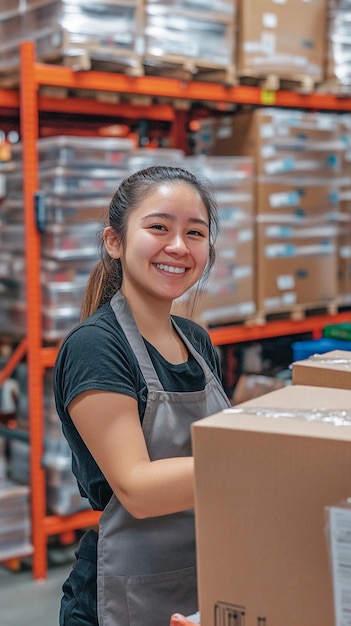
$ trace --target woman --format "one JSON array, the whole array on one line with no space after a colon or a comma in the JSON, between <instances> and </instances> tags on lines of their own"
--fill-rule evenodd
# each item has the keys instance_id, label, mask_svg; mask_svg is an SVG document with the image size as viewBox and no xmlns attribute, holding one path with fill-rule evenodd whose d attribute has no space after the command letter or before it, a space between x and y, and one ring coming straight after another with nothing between
<instances>
[{"instance_id":1,"label":"woman","mask_svg":"<svg viewBox=\"0 0 351 626\"><path fill-rule=\"evenodd\" d=\"M190 320L170 314L173 301L195 285L208 271L214 260L214 243L217 232L216 204L205 184L184 169L158 166L139 171L123 181L112 199L109 209L109 224L103 231L104 257L91 274L82 308L82 321L66 338L60 350L55 369L54 388L57 408L65 435L72 450L72 466L82 495L88 497L93 509L102 510L98 535L92 530L83 535L77 553L77 560L63 588L60 616L60 626L168 626L172 612L190 614L197 611L196 563L194 524L194 468L191 447L191 422L227 407L229 403L221 384L218 357L205 330Z\"/></svg>"}]
</instances>

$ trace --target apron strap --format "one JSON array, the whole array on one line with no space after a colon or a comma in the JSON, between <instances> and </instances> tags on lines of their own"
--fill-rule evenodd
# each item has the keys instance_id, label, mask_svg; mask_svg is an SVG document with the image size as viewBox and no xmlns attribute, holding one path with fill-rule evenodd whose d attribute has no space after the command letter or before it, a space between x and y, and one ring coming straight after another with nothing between
<instances>
[{"instance_id":1,"label":"apron strap","mask_svg":"<svg viewBox=\"0 0 351 626\"><path fill-rule=\"evenodd\" d=\"M137 327L131 310L126 300L119 289L111 299L110 303L113 310L131 347L134 352L144 376L147 386L156 390L162 391L163 389L149 355L142 337Z\"/></svg>"}]
</instances>

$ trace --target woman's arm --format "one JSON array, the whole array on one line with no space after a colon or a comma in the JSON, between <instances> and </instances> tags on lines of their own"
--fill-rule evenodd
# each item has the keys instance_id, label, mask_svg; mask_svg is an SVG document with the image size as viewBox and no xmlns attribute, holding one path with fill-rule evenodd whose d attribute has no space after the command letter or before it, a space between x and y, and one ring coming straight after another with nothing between
<instances>
[{"instance_id":1,"label":"woman's arm","mask_svg":"<svg viewBox=\"0 0 351 626\"><path fill-rule=\"evenodd\" d=\"M115 494L126 509L136 518L144 518L158 516L186 510L194 507L194 466L192 457L178 457L153 461L150 460L140 422L137 401L130 396L102 391L87 391L76 397L70 404L68 408L71 418L85 443Z\"/></svg>"}]
</instances>

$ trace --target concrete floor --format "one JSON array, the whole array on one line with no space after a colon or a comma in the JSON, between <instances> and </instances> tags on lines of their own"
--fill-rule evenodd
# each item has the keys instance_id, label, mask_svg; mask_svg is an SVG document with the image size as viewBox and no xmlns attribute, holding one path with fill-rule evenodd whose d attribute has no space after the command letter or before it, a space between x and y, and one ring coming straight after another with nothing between
<instances>
[{"instance_id":1,"label":"concrete floor","mask_svg":"<svg viewBox=\"0 0 351 626\"><path fill-rule=\"evenodd\" d=\"M0 626L58 626L58 618L62 584L71 568L70 562L59 565L49 565L46 581L41 582L34 580L29 567L16 571L12 571L0 565Z\"/></svg>"}]
</instances>

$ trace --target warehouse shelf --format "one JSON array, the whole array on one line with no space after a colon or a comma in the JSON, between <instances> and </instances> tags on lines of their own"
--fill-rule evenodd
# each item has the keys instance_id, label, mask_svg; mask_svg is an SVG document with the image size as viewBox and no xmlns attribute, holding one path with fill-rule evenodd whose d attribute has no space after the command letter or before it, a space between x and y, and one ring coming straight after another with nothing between
<instances>
[{"instance_id":1,"label":"warehouse shelf","mask_svg":"<svg viewBox=\"0 0 351 626\"><path fill-rule=\"evenodd\" d=\"M131 107L129 103L107 102L96 100L94 102L94 116L119 117L131 119L138 119L143 118L151 120L164 121L172 122L174 119L174 108L170 105L165 104L139 105L135 104ZM38 95L38 111L47 113L76 114L83 116L92 114L92 99L81 97L64 97L44 95ZM0 90L0 110L4 115L4 110L18 111L20 105L20 97L17 91Z\"/></svg>"},{"instance_id":2,"label":"warehouse shelf","mask_svg":"<svg viewBox=\"0 0 351 626\"><path fill-rule=\"evenodd\" d=\"M321 93L302 93L281 90L275 91L249 86L227 86L223 84L195 81L184 81L179 79L151 76L132 77L127 75L93 71L76 71L68 67L50 66L46 64L36 63L35 74L37 82L42 85L60 86L72 89L99 90L118 93L147 95L154 97L164 97L176 100L205 101L224 103L263 105L324 110L351 110L351 98Z\"/></svg>"},{"instance_id":3,"label":"warehouse shelf","mask_svg":"<svg viewBox=\"0 0 351 626\"><path fill-rule=\"evenodd\" d=\"M351 97L340 96L322 92L300 93L296 91L280 90L275 91L253 86L227 86L223 84L198 81L187 81L171 78L152 76L133 77L123 74L98 71L78 71L71 68L36 62L33 68L33 79L37 87L42 86L61 87L72 90L104 91L119 94L148 96L152 98L166 98L172 100L184 100L204 102L244 104L323 110L351 111ZM174 121L174 106L165 104L135 105L94 101L94 115L104 115L125 116L134 119L141 115L149 119ZM92 115L91 98L38 95L38 107L40 111L86 114ZM20 106L18 91L0 89L0 108L16 108Z\"/></svg>"},{"instance_id":4,"label":"warehouse shelf","mask_svg":"<svg viewBox=\"0 0 351 626\"><path fill-rule=\"evenodd\" d=\"M347 311L333 314L326 314L309 316L298 320L290 319L270 321L263 324L241 324L214 328L209 331L213 344L219 346L229 344L254 341L271 338L310 333L314 339L320 338L324 327L329 324L347 322L351 321L351 312Z\"/></svg>"},{"instance_id":5,"label":"warehouse shelf","mask_svg":"<svg viewBox=\"0 0 351 626\"><path fill-rule=\"evenodd\" d=\"M47 540L50 535L62 534L96 524L99 516L97 512L85 511L69 516L48 516L46 511L45 476L42 466L43 446L43 376L45 369L53 366L58 347L45 347L42 342L40 267L41 243L35 220L34 195L38 188L38 163L37 144L40 128L40 113L45 112L59 112L68 115L79 114L121 116L137 119L141 117L170 122L175 147L186 145L185 128L187 117L187 102L212 102L221 105L227 103L278 106L322 110L351 111L351 99L318 93L306 94L283 91L274 92L254 87L236 86L147 76L135 77L107 72L87 71L76 71L71 68L39 63L35 60L35 46L33 42L21 43L19 92L0 90L0 112L18 109L23 150L23 161L27 303L27 333L0 375L0 384L25 355L27 361L29 398L29 435L31 444L30 469L33 557L32 571L35 579L45 579L47 564ZM323 326L331 322L350 320L348 312L334 315L317 315L297 320L283 320L260 323L230 325L209 330L212 340L217 346L272 337L310 332L314 338L320 337ZM42 86L67 88L71 94L73 90L102 91L120 94L150 96L156 101L150 106L104 102L79 95L60 98L39 93ZM156 98L165 98L173 104L158 104Z\"/></svg>"}]
</instances>

